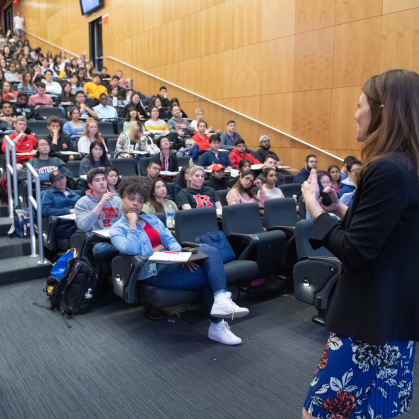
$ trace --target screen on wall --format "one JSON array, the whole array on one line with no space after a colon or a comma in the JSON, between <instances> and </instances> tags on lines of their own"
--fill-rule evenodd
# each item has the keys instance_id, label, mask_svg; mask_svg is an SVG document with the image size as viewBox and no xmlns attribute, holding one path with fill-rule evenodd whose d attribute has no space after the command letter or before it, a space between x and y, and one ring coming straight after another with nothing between
<instances>
[{"instance_id":1,"label":"screen on wall","mask_svg":"<svg viewBox=\"0 0 419 419\"><path fill-rule=\"evenodd\" d=\"M104 0L80 0L80 3L82 15L84 15L97 9L98 9L104 5Z\"/></svg>"}]
</instances>

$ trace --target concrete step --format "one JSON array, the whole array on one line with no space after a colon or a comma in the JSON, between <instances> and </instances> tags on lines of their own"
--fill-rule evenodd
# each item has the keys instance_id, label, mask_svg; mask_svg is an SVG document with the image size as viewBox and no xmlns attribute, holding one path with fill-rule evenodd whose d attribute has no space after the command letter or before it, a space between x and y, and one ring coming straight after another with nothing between
<instances>
[{"instance_id":1,"label":"concrete step","mask_svg":"<svg viewBox=\"0 0 419 419\"><path fill-rule=\"evenodd\" d=\"M45 278L49 276L52 268L52 263L46 260L46 263L42 265L38 264L39 257L19 256L21 257L16 257L2 260L0 264L0 285L7 285L37 279Z\"/></svg>"},{"instance_id":2,"label":"concrete step","mask_svg":"<svg viewBox=\"0 0 419 419\"><path fill-rule=\"evenodd\" d=\"M9 215L8 206L1 203L0 204L0 217L7 217Z\"/></svg>"},{"instance_id":3,"label":"concrete step","mask_svg":"<svg viewBox=\"0 0 419 419\"><path fill-rule=\"evenodd\" d=\"M30 238L21 238L15 237L11 238L6 236L7 237L0 237L0 260L22 256L27 256L31 254L30 242Z\"/></svg>"}]
</instances>

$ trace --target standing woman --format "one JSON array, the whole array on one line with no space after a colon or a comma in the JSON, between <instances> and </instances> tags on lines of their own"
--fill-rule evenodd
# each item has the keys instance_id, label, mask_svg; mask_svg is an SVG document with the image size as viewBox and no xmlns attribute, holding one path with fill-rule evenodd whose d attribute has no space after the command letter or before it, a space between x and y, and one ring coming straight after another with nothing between
<instances>
[{"instance_id":1,"label":"standing woman","mask_svg":"<svg viewBox=\"0 0 419 419\"><path fill-rule=\"evenodd\" d=\"M358 418L369 417L392 418L408 411L412 395L415 342L419 340L419 313L417 299L419 292L417 257L419 253L419 179L419 74L406 70L391 70L368 80L363 87L355 117L357 124L357 141L365 143L362 152L364 162L357 178L357 186L351 210L341 203L332 188L325 188L333 203L326 208L320 201L316 170L312 170L310 177L302 186L304 200L315 221L310 244L316 249L323 246L342 262L342 270L326 319L326 328L331 332L314 379L311 383L304 405L303 418L332 417ZM325 212L331 212L341 218L340 223Z\"/></svg>"},{"instance_id":2,"label":"standing woman","mask_svg":"<svg viewBox=\"0 0 419 419\"><path fill-rule=\"evenodd\" d=\"M98 122L93 119L88 119L86 122L86 129L84 134L79 140L77 145L79 153L89 154L90 148L91 143L95 141L102 142L104 146L106 151L107 151L106 145L104 139L100 135L98 128Z\"/></svg>"},{"instance_id":3,"label":"standing woman","mask_svg":"<svg viewBox=\"0 0 419 419\"><path fill-rule=\"evenodd\" d=\"M332 165L328 167L328 172L331 176L332 188L336 193L340 192L341 184L341 176L340 169L337 165Z\"/></svg>"},{"instance_id":4,"label":"standing woman","mask_svg":"<svg viewBox=\"0 0 419 419\"><path fill-rule=\"evenodd\" d=\"M167 185L165 181L161 178L157 178L153 180L151 185L149 201L143 206L142 212L146 214L152 214L166 212L167 214L170 204L175 212L179 211L176 205L172 200L166 199L167 193Z\"/></svg>"},{"instance_id":5,"label":"standing woman","mask_svg":"<svg viewBox=\"0 0 419 419\"><path fill-rule=\"evenodd\" d=\"M71 137L74 146L76 143L78 138L80 138L86 131L86 126L84 122L80 122L79 117L80 119L80 109L76 106L72 108L69 113L70 115L70 121L66 122L63 127L63 132Z\"/></svg>"},{"instance_id":6,"label":"standing woman","mask_svg":"<svg viewBox=\"0 0 419 419\"><path fill-rule=\"evenodd\" d=\"M139 118L137 109L133 106L130 106L128 110L123 126L123 132L127 132L132 124L136 122L140 125L141 125L140 118Z\"/></svg>"},{"instance_id":7,"label":"standing woman","mask_svg":"<svg viewBox=\"0 0 419 419\"><path fill-rule=\"evenodd\" d=\"M92 169L100 169L105 170L112 166L110 160L108 159L104 143L97 141L93 141L90 145L89 154L81 160L79 172L79 176L86 175Z\"/></svg>"}]
</instances>

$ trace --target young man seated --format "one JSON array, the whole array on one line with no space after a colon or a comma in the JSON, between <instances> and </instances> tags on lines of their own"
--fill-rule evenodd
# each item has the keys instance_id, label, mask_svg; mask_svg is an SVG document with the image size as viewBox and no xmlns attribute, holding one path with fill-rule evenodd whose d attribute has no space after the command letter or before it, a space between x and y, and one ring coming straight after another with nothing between
<instances>
[{"instance_id":1,"label":"young man seated","mask_svg":"<svg viewBox=\"0 0 419 419\"><path fill-rule=\"evenodd\" d=\"M50 145L51 151L53 153L64 151L72 151L76 152L76 148L74 147L71 139L69 135L64 134L60 134L61 122L59 117L55 116L50 116L47 120L47 127L51 133L45 138ZM69 159L72 160L74 159L74 155L69 155Z\"/></svg>"},{"instance_id":2,"label":"young man seated","mask_svg":"<svg viewBox=\"0 0 419 419\"><path fill-rule=\"evenodd\" d=\"M208 186L212 187L215 191L224 190L230 189L231 185L231 183L225 178L224 174L225 170L223 166L220 164L215 164L213 165L212 166L212 172L209 181L206 186Z\"/></svg>"},{"instance_id":3,"label":"young man seated","mask_svg":"<svg viewBox=\"0 0 419 419\"><path fill-rule=\"evenodd\" d=\"M161 86L159 90L159 95L158 93L157 98L159 98L161 102L162 107L165 108L169 108L170 106L170 101L167 96L167 89L165 86Z\"/></svg>"},{"instance_id":4,"label":"young man seated","mask_svg":"<svg viewBox=\"0 0 419 419\"><path fill-rule=\"evenodd\" d=\"M108 97L106 93L101 93L99 98L100 104L94 107L93 106L93 110L96 112L98 118L99 118L106 119L104 118L111 119L118 118L118 115L116 109L112 106L108 105Z\"/></svg>"},{"instance_id":5,"label":"young man seated","mask_svg":"<svg viewBox=\"0 0 419 419\"><path fill-rule=\"evenodd\" d=\"M123 76L123 71L121 70L117 70L117 74L119 78L119 86L120 86L125 89L128 89L130 87L129 84L129 79L125 80Z\"/></svg>"},{"instance_id":6,"label":"young man seated","mask_svg":"<svg viewBox=\"0 0 419 419\"><path fill-rule=\"evenodd\" d=\"M209 143L210 149L200 156L198 161L198 165L210 170L215 164L222 165L224 169L229 170L233 168L232 164L227 153L223 152L219 152L220 145L221 141L219 135L211 135L209 139Z\"/></svg>"},{"instance_id":7,"label":"young man seated","mask_svg":"<svg viewBox=\"0 0 419 419\"><path fill-rule=\"evenodd\" d=\"M50 173L49 178L52 188L45 191L42 198L42 212L44 217L55 216L59 216L71 214L75 214L75 206L77 202L82 197L78 194L65 186L67 181L65 174L57 170ZM62 220L61 219L56 231L56 237L60 239L69 239L76 230L76 226L74 220Z\"/></svg>"},{"instance_id":8,"label":"young man seated","mask_svg":"<svg viewBox=\"0 0 419 419\"><path fill-rule=\"evenodd\" d=\"M89 82L85 84L84 89L86 93L87 93L89 97L99 99L102 93L107 94L107 89L103 86L101 84L101 80L99 75L95 74L92 79L92 82Z\"/></svg>"},{"instance_id":9,"label":"young man seated","mask_svg":"<svg viewBox=\"0 0 419 419\"><path fill-rule=\"evenodd\" d=\"M15 147L16 153L28 153L31 155L16 155L16 163L17 176L19 176L23 168L23 164L33 158L37 152L34 148L37 140L34 136L24 134L27 127L27 121L25 117L19 115L16 119L13 125L15 132L8 137L15 143ZM6 152L6 140L4 137L1 149L3 154L7 153Z\"/></svg>"},{"instance_id":10,"label":"young man seated","mask_svg":"<svg viewBox=\"0 0 419 419\"><path fill-rule=\"evenodd\" d=\"M267 156L265 161L264 164L264 168L272 168L276 169L278 165L278 160L273 157L269 156ZM275 187L285 184L285 179L283 175L281 173L277 172L277 180L275 184ZM265 179L264 178L263 173L262 173L256 178L261 180L263 184L265 183Z\"/></svg>"},{"instance_id":11,"label":"young man seated","mask_svg":"<svg viewBox=\"0 0 419 419\"><path fill-rule=\"evenodd\" d=\"M86 100L84 91L77 91L75 95L75 102L76 100L75 106L79 107L80 113L80 118L83 119L90 117L94 118L98 118L97 114L90 106L85 103L85 99ZM71 109L72 111L72 106L67 113L69 119L71 119L70 114Z\"/></svg>"},{"instance_id":12,"label":"young man seated","mask_svg":"<svg viewBox=\"0 0 419 419\"><path fill-rule=\"evenodd\" d=\"M221 147L222 149L233 150L235 146L235 144L238 139L242 139L239 133L236 132L236 125L235 121L231 120L227 122L227 132L222 134L221 137Z\"/></svg>"},{"instance_id":13,"label":"young man seated","mask_svg":"<svg viewBox=\"0 0 419 419\"><path fill-rule=\"evenodd\" d=\"M307 181L310 175L311 170L313 169L317 169L317 158L315 155L311 154L307 156L305 161L306 161L305 165L301 170L294 178L294 183L297 183L302 184L306 181Z\"/></svg>"},{"instance_id":14,"label":"young man seated","mask_svg":"<svg viewBox=\"0 0 419 419\"><path fill-rule=\"evenodd\" d=\"M342 168L340 171L341 181L342 181L348 178L349 171L348 170L348 165L352 165L353 163L354 162L359 160L354 156L348 156L344 159Z\"/></svg>"},{"instance_id":15,"label":"young man seated","mask_svg":"<svg viewBox=\"0 0 419 419\"><path fill-rule=\"evenodd\" d=\"M53 106L53 102L50 96L45 95L46 87L45 83L41 82L37 84L37 93L29 98L28 104L31 105L35 105L34 111L35 109L35 111L40 107L51 107Z\"/></svg>"},{"instance_id":16,"label":"young man seated","mask_svg":"<svg viewBox=\"0 0 419 419\"><path fill-rule=\"evenodd\" d=\"M57 82L53 81L53 71L49 69L45 71L44 75L45 79L42 81L45 83L46 89L46 93L56 96L58 96L62 94L62 89L61 85Z\"/></svg>"},{"instance_id":17,"label":"young man seated","mask_svg":"<svg viewBox=\"0 0 419 419\"><path fill-rule=\"evenodd\" d=\"M7 71L5 71L4 76L7 82L19 82L19 76L20 76L16 69L16 64L12 62L11 62L9 66L9 70Z\"/></svg>"},{"instance_id":18,"label":"young man seated","mask_svg":"<svg viewBox=\"0 0 419 419\"><path fill-rule=\"evenodd\" d=\"M28 95L24 92L20 92L17 97L16 105L15 103L13 106L13 116L23 116L28 119L31 119L35 117L35 113L34 106L28 104Z\"/></svg>"},{"instance_id":19,"label":"young man seated","mask_svg":"<svg viewBox=\"0 0 419 419\"><path fill-rule=\"evenodd\" d=\"M239 168L239 164L242 159L245 159L249 161L252 165L255 164L260 164L260 162L250 154L245 152L246 148L246 145L244 139L240 139L236 141L236 143L234 149L229 155L230 160L234 168Z\"/></svg>"},{"instance_id":20,"label":"young man seated","mask_svg":"<svg viewBox=\"0 0 419 419\"><path fill-rule=\"evenodd\" d=\"M41 60L42 66L40 67L41 69L41 75L44 76L45 72L48 70L52 71L53 75L53 77L58 78L58 74L53 70L51 70L49 66L50 64L47 58L45 57L44 56Z\"/></svg>"},{"instance_id":21,"label":"young man seated","mask_svg":"<svg viewBox=\"0 0 419 419\"><path fill-rule=\"evenodd\" d=\"M6 102L2 102L1 107L2 115L0 118L0 129L3 131L9 131L14 129L13 124L14 123L16 118L12 116L13 110L11 103L4 101Z\"/></svg>"},{"instance_id":22,"label":"young man seated","mask_svg":"<svg viewBox=\"0 0 419 419\"><path fill-rule=\"evenodd\" d=\"M259 139L259 150L253 153L253 155L260 163L264 163L266 161L266 157L270 156L274 157L277 161L279 161L279 157L272 151L270 151L271 144L270 142L270 138L266 135L262 135Z\"/></svg>"},{"instance_id":23,"label":"young man seated","mask_svg":"<svg viewBox=\"0 0 419 419\"><path fill-rule=\"evenodd\" d=\"M147 185L148 189L151 190L151 185L153 181L159 177L161 169L161 165L152 160L151 160L148 165L147 170L147 176L140 176L139 178L140 182L141 182Z\"/></svg>"},{"instance_id":24,"label":"young man seated","mask_svg":"<svg viewBox=\"0 0 419 419\"><path fill-rule=\"evenodd\" d=\"M107 89L108 95L112 93L113 88L118 88L117 98L123 100L125 99L126 91L127 90L119 86L119 78L117 75L113 75L111 80L110 83L109 87Z\"/></svg>"},{"instance_id":25,"label":"young man seated","mask_svg":"<svg viewBox=\"0 0 419 419\"><path fill-rule=\"evenodd\" d=\"M111 78L111 77L107 72L108 69L106 67L102 67L100 75L99 75L102 81L105 81L110 82Z\"/></svg>"},{"instance_id":26,"label":"young man seated","mask_svg":"<svg viewBox=\"0 0 419 419\"><path fill-rule=\"evenodd\" d=\"M120 218L122 214L122 203L120 198L107 190L107 183L105 170L97 169L91 169L87 175L87 181L89 188L85 196L78 201L75 207L76 221L76 227L82 231L86 232L111 228ZM101 262L101 266L105 268L105 271L110 272L112 258L118 255L119 253L111 243L107 242L99 242L94 245L93 250L93 256Z\"/></svg>"},{"instance_id":27,"label":"young man seated","mask_svg":"<svg viewBox=\"0 0 419 419\"><path fill-rule=\"evenodd\" d=\"M175 105L172 109L173 116L167 123L170 132L179 136L185 139L190 137L195 134L194 130L190 125L189 121L186 120L181 117L181 111L179 106Z\"/></svg>"}]
</instances>

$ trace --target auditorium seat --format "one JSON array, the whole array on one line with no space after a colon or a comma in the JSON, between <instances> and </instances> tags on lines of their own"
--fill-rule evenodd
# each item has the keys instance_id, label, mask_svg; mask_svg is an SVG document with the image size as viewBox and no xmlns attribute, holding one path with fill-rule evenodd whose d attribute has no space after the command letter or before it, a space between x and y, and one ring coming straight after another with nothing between
<instances>
[{"instance_id":1,"label":"auditorium seat","mask_svg":"<svg viewBox=\"0 0 419 419\"><path fill-rule=\"evenodd\" d=\"M32 130L32 135L35 135L38 139L42 137L42 136L46 136L50 134L50 132L48 128L47 129L47 124L46 120L36 120L34 121L30 120L27 122L27 126Z\"/></svg>"},{"instance_id":2,"label":"auditorium seat","mask_svg":"<svg viewBox=\"0 0 419 419\"><path fill-rule=\"evenodd\" d=\"M295 195L300 195L301 191L301 185L296 183L291 183L293 184L288 184L280 185L279 188L283 193L286 198L292 198L294 194Z\"/></svg>"},{"instance_id":3,"label":"auditorium seat","mask_svg":"<svg viewBox=\"0 0 419 419\"><path fill-rule=\"evenodd\" d=\"M56 116L60 118L65 118L65 111L63 107L41 107L38 109L38 113L39 117L46 119L51 116Z\"/></svg>"},{"instance_id":4,"label":"auditorium seat","mask_svg":"<svg viewBox=\"0 0 419 419\"><path fill-rule=\"evenodd\" d=\"M113 158L110 160L113 166L117 169L120 176L126 176L137 175L137 165L134 158Z\"/></svg>"},{"instance_id":5,"label":"auditorium seat","mask_svg":"<svg viewBox=\"0 0 419 419\"><path fill-rule=\"evenodd\" d=\"M220 190L216 191L218 196L220 200L220 202L223 207L228 206L227 199L226 200L226 195L227 195L229 191L228 189L226 190Z\"/></svg>"}]
</instances>

